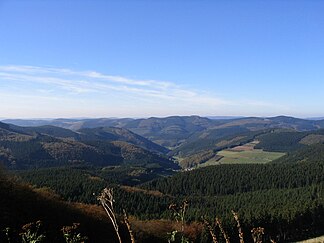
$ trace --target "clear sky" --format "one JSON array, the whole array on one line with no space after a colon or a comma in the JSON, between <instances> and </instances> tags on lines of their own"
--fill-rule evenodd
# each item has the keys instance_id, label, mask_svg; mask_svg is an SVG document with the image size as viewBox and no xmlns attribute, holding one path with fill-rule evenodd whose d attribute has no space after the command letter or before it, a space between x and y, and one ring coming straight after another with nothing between
<instances>
[{"instance_id":1,"label":"clear sky","mask_svg":"<svg viewBox=\"0 0 324 243\"><path fill-rule=\"evenodd\" d=\"M135 0L122 1L42 0L0 0L0 117L12 118L63 117L137 117L183 115L206 115L263 116L290 115L300 117L324 116L324 1L274 1L217 1L191 0L185 1L157 0L153 1Z\"/></svg>"}]
</instances>

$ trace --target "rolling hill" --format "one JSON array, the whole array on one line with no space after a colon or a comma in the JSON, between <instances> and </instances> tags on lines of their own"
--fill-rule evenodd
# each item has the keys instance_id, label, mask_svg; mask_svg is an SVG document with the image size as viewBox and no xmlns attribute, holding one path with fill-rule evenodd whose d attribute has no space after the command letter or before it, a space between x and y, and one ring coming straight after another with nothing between
<instances>
[{"instance_id":1,"label":"rolling hill","mask_svg":"<svg viewBox=\"0 0 324 243\"><path fill-rule=\"evenodd\" d=\"M168 153L169 151L168 149L153 142L124 128L112 127L99 127L97 128L87 128L81 129L77 131L80 141L121 141L129 143L157 153L164 154Z\"/></svg>"},{"instance_id":2,"label":"rolling hill","mask_svg":"<svg viewBox=\"0 0 324 243\"><path fill-rule=\"evenodd\" d=\"M136 144L158 150L161 154L165 149L125 129L115 128L88 130L84 132L73 132L69 130L52 126L32 127L19 127L6 124L0 122L0 156L1 162L10 168L20 169L25 168L52 167L70 165L105 166L116 165L132 165L163 169L177 169L178 167L174 162L165 157L136 145L127 142L132 141Z\"/></svg>"},{"instance_id":3,"label":"rolling hill","mask_svg":"<svg viewBox=\"0 0 324 243\"><path fill-rule=\"evenodd\" d=\"M171 216L167 208L172 202L179 203L185 200L191 202L187 217L191 221L200 220L202 215L212 219L219 215L224 219L224 227L231 228L233 224L230 210L234 209L239 212L245 232L256 226L262 226L266 228L269 235L276 237L278 242L301 239L323 233L323 185L324 131L318 122L286 117L266 118L245 118L213 121L207 118L193 117L170 117L165 119L157 118L128 120L116 127L106 127L82 128L73 131L49 125L38 127L22 127L0 123L0 159L12 168L59 167L20 171L17 175L36 186L48 186L68 200L89 203L94 203L92 193L98 190L106 183L117 186L116 197L131 214L143 220L167 218ZM278 150L281 157L271 162L266 157L263 164L250 164L250 157L245 158L245 164L223 164L196 169L188 172L180 172L168 177L149 174L152 170L166 170L171 171L179 167L164 154L176 156L187 168L207 161L219 154L225 156L221 151L234 152L239 153L246 144L253 144L253 149L257 147L258 152L272 153ZM169 147L170 151L152 141L174 145ZM146 139L135 133L136 128L138 133L145 133ZM233 238L237 232L229 232ZM121 210L121 206L116 207Z\"/></svg>"},{"instance_id":4,"label":"rolling hill","mask_svg":"<svg viewBox=\"0 0 324 243\"><path fill-rule=\"evenodd\" d=\"M193 116L171 116L173 117L157 118L153 117L144 119L140 119L122 118L123 119L113 118L83 119L65 119L43 120L4 120L7 123L23 126L31 126L52 125L77 131L84 128L115 127L125 128L160 145L173 149L190 140L198 139L202 134L215 140L215 133L218 138L217 133L223 133L225 129L239 129L247 131L257 131L276 128L287 129L298 131L309 131L324 128L324 120L315 120L301 119L292 117L282 116L266 118L252 117L221 119L210 119L205 117Z\"/></svg>"},{"instance_id":5,"label":"rolling hill","mask_svg":"<svg viewBox=\"0 0 324 243\"><path fill-rule=\"evenodd\" d=\"M260 142L254 147L269 152L287 152L299 149L324 140L323 131L319 130L324 124L323 120L309 120L283 116L268 118L249 117L228 119L219 119L215 120L197 116L175 116L163 118L131 119L126 118L122 119L109 118L93 119L65 119L29 121L19 120L10 120L17 124L31 125L49 123L58 126L49 125L25 127L14 125L3 125L12 132L20 133L20 139L34 137L46 136L65 140L63 144L52 144L52 148L58 148L62 147L78 149L83 154L91 154L91 157L96 158L97 164L102 164L101 160L91 148L91 142L98 141L109 144L109 153L111 164L119 163L116 155L111 151L116 151L115 146L110 142L122 141L162 155L166 154L176 157L179 163L186 166L194 166L202 163L215 156L219 151L248 143L256 140ZM75 162L81 157L74 157ZM2 154L8 153L2 149ZM88 145L80 148L81 144ZM48 153L51 146L47 146ZM109 156L101 151L100 153ZM112 125L116 127L107 127Z\"/></svg>"}]
</instances>

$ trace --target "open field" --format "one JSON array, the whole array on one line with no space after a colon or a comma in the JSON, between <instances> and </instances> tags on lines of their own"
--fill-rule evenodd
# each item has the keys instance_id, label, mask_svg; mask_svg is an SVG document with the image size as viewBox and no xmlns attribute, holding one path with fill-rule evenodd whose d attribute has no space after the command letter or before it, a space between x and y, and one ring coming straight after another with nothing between
<instances>
[{"instance_id":1,"label":"open field","mask_svg":"<svg viewBox=\"0 0 324 243\"><path fill-rule=\"evenodd\" d=\"M223 150L217 153L218 157L209 160L205 163L204 163L199 166L204 166L224 164L251 164L255 163L262 164L270 162L285 155L285 153L275 152L267 152L260 149L254 149L254 146L259 142L254 141L244 145L235 147L231 149ZM219 159L219 157L220 156L223 158Z\"/></svg>"}]
</instances>

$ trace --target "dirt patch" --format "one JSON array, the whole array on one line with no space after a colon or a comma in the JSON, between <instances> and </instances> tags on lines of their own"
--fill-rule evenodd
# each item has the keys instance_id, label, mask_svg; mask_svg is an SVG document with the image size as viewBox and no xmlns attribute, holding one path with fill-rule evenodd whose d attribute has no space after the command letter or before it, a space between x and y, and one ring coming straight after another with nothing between
<instances>
[{"instance_id":1,"label":"dirt patch","mask_svg":"<svg viewBox=\"0 0 324 243\"><path fill-rule=\"evenodd\" d=\"M255 145L259 143L259 141L255 141L239 146L237 146L233 148L229 149L229 151L241 152L242 151L253 151L255 147Z\"/></svg>"},{"instance_id":2,"label":"dirt patch","mask_svg":"<svg viewBox=\"0 0 324 243\"><path fill-rule=\"evenodd\" d=\"M165 195L159 191L147 190L135 187L125 186L121 186L121 188L128 192L140 192L146 194L155 196L159 197L163 197Z\"/></svg>"},{"instance_id":3,"label":"dirt patch","mask_svg":"<svg viewBox=\"0 0 324 243\"><path fill-rule=\"evenodd\" d=\"M239 136L237 137L236 137L230 140L223 140L217 143L216 146L219 147L224 147L230 144L240 140L246 137L244 136Z\"/></svg>"}]
</instances>

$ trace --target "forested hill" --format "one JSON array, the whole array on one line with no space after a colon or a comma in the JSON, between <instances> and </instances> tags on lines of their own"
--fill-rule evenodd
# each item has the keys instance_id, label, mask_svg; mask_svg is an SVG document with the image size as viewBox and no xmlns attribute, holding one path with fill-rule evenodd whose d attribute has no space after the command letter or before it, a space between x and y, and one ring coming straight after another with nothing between
<instances>
[{"instance_id":1,"label":"forested hill","mask_svg":"<svg viewBox=\"0 0 324 243\"><path fill-rule=\"evenodd\" d=\"M113 127L100 127L96 128L87 128L81 129L77 131L79 136L80 141L122 141L130 143L141 147L151 151L163 154L169 153L168 149L153 142L147 139L142 136L136 134L127 129L123 128Z\"/></svg>"},{"instance_id":2,"label":"forested hill","mask_svg":"<svg viewBox=\"0 0 324 243\"><path fill-rule=\"evenodd\" d=\"M190 221L201 221L202 216L212 221L218 216L222 219L225 229L233 239L237 234L235 223L231 214L231 210L238 211L245 236L247 242L253 242L248 240L252 227L264 227L267 237L271 236L277 242L290 242L306 238L315 235L323 235L324 223L323 216L324 210L324 159L311 158L313 154L318 154L322 158L323 144L309 146L309 151L303 151L309 159L301 161L295 159L300 151L292 152L285 157L291 161L283 163L276 162L265 164L227 164L207 167L186 172L179 172L173 176L151 181L135 187L116 186L116 209L120 212L124 208L132 215L142 219L163 219L171 217L171 212L167 208L172 203L182 203L185 199L190 204L185 218ZM94 201L92 193L97 192L107 183L131 185L125 178L138 173L123 172L109 169L105 170L91 170L74 168L48 169L21 172L19 175L34 185L51 187L66 199L90 203ZM156 221L147 221L153 224ZM202 242L212 242L207 240Z\"/></svg>"},{"instance_id":3,"label":"forested hill","mask_svg":"<svg viewBox=\"0 0 324 243\"><path fill-rule=\"evenodd\" d=\"M123 128L113 127L108 127L86 128L75 131L68 129L50 125L37 126L33 127L23 127L15 125L2 123L2 127L13 132L20 133L33 136L34 135L40 134L52 136L58 138L70 138L76 141L98 141L96 140L105 141L124 141L141 147L152 151L164 154L168 152L169 150L147 139L128 130Z\"/></svg>"},{"instance_id":4,"label":"forested hill","mask_svg":"<svg viewBox=\"0 0 324 243\"><path fill-rule=\"evenodd\" d=\"M318 144L310 147L304 150L294 152L269 164L249 164L225 165L212 166L194 170L192 171L179 173L171 177L155 180L144 185L144 187L151 190L157 190L169 195L192 195L203 196L224 195L269 189L273 189L296 188L320 183L324 182L324 144Z\"/></svg>"},{"instance_id":5,"label":"forested hill","mask_svg":"<svg viewBox=\"0 0 324 243\"><path fill-rule=\"evenodd\" d=\"M222 151L235 151L235 146L239 150L250 149L244 146L254 145L250 148L251 153L259 151L272 152L289 153L295 151L305 148L305 149L312 145L324 142L324 130L320 129L308 131L297 131L292 129L276 128L270 128L261 130L251 131L245 127L236 126L234 127L227 127L207 130L196 134L190 137L179 146L173 149L169 154L176 156L179 160L182 166L187 167L194 167L211 159L213 160L217 160L217 158L222 158ZM259 158L254 158L257 163ZM239 146L243 146L240 149Z\"/></svg>"},{"instance_id":6,"label":"forested hill","mask_svg":"<svg viewBox=\"0 0 324 243\"><path fill-rule=\"evenodd\" d=\"M218 151L256 141L255 149L260 149L271 152L290 152L305 148L313 144L324 142L324 130L320 129L309 131L298 131L320 126L321 121L311 121L286 117L266 118L245 118L225 120L211 120L207 118L193 117L176 117L141 119L122 119L119 124L145 134L148 138L139 135L125 128L117 127L107 127L85 128L74 131L65 128L48 125L36 127L22 127L15 125L1 123L0 155L5 164L18 168L33 166L40 167L52 165L56 166L81 163L101 166L118 165L127 161L126 157L131 158L137 158L135 164L139 165L141 159L144 165L150 164L157 167L178 168L176 164L168 159L166 155L175 157L181 161L194 160L193 166L216 156ZM163 144L176 145L171 151L165 147L153 142L147 138ZM116 141L124 142L127 144L113 143ZM282 128L269 128L278 125ZM134 149L133 145L141 149ZM90 121L95 124L95 120ZM126 144L129 148L125 149Z\"/></svg>"},{"instance_id":7,"label":"forested hill","mask_svg":"<svg viewBox=\"0 0 324 243\"><path fill-rule=\"evenodd\" d=\"M128 129L135 133L163 146L173 148L178 146L192 136L196 136L200 133L215 133L219 129L237 127L251 131L262 130L272 128L279 128L290 129L298 131L304 131L315 130L320 128L324 128L324 120L309 120L283 116L268 118L249 117L245 118L225 119L212 119L196 116L174 116L170 117L160 118L153 117L145 119L115 118L83 119L65 119L43 120L5 120L5 122L21 126L31 126L52 125L70 129L75 131L84 128L113 127L119 127Z\"/></svg>"},{"instance_id":8,"label":"forested hill","mask_svg":"<svg viewBox=\"0 0 324 243\"><path fill-rule=\"evenodd\" d=\"M227 164L202 168L191 171L179 173L171 177L155 180L144 185L144 187L151 190L157 190L170 195L203 195L201 196L223 195L268 189L296 188L320 183L324 182L324 143L317 143L290 153L268 164Z\"/></svg>"},{"instance_id":9,"label":"forested hill","mask_svg":"<svg viewBox=\"0 0 324 243\"><path fill-rule=\"evenodd\" d=\"M32 168L74 165L102 166L119 165L133 165L165 170L179 168L176 164L165 156L160 155L142 147L148 147L154 150L159 150L161 154L166 149L149 141L125 129L115 128L89 130L84 133L80 132L75 132L65 129L51 126L35 127L21 127L0 123L0 159L3 164L10 168L20 169L25 168Z\"/></svg>"},{"instance_id":10,"label":"forested hill","mask_svg":"<svg viewBox=\"0 0 324 243\"><path fill-rule=\"evenodd\" d=\"M200 214L209 215L212 219L216 215L222 215L224 222L230 222L230 216L227 212L233 209L239 211L241 219L244 225L262 225L269 232L276 232L278 242L288 242L313 235L320 235L324 233L324 221L322 216L324 212L324 144L315 144L300 150L291 152L283 158L267 164L226 164L206 167L179 173L171 177L158 179L145 183L141 187L147 190L158 191L165 195L184 198L191 203L190 216L195 217Z\"/></svg>"},{"instance_id":11,"label":"forested hill","mask_svg":"<svg viewBox=\"0 0 324 243\"><path fill-rule=\"evenodd\" d=\"M323 142L321 143L314 144L292 152L288 153L288 155L282 157L274 161L273 162L273 163L282 164L292 164L296 163L301 164L309 164L320 163L324 163L324 146Z\"/></svg>"},{"instance_id":12,"label":"forested hill","mask_svg":"<svg viewBox=\"0 0 324 243\"><path fill-rule=\"evenodd\" d=\"M116 209L119 213L125 208L132 215L144 220L153 219L170 219L171 214L167 207L173 203L190 202L186 217L190 221L200 221L202 215L213 221L216 215L222 218L224 226L231 236L235 237L238 232L232 231L233 225L231 210L238 210L244 231L249 233L252 227L261 226L267 230L267 234L273 236L279 242L301 239L314 235L323 234L324 224L323 216L324 200L324 149L323 130L299 131L292 127L271 128L271 119L254 118L217 121L211 127L201 128L208 125L197 117L199 129L178 145L173 152L180 148L181 153L203 151L196 156L208 156L208 152L215 153L215 148L235 148L239 145L251 143L263 150L276 151L280 146L286 155L277 160L263 164L220 164L185 172L173 173L179 167L165 155L153 152L162 145L155 145L140 136L124 128L110 128L104 127L79 129L74 131L51 126L33 127L22 127L0 123L0 158L9 167L18 169L38 168L34 170L15 171L20 178L38 187L49 187L65 199L85 203L95 203L94 192L98 193L104 186L113 186L116 190L116 199L120 204L116 205ZM275 122L285 123L287 119L301 128L303 121L283 117ZM175 131L176 138L170 135L167 140L180 138ZM143 148L152 146L150 150ZM158 174L163 169L165 173Z\"/></svg>"}]
</instances>

